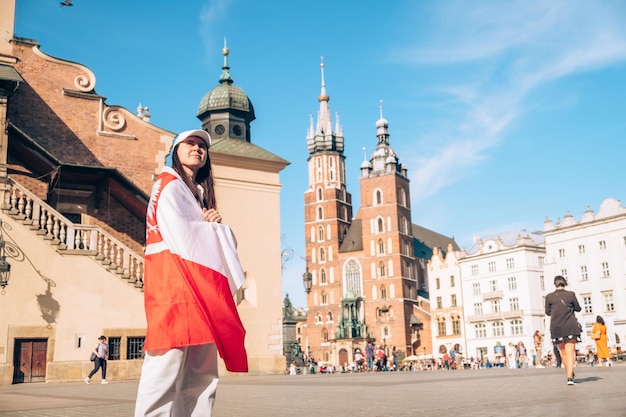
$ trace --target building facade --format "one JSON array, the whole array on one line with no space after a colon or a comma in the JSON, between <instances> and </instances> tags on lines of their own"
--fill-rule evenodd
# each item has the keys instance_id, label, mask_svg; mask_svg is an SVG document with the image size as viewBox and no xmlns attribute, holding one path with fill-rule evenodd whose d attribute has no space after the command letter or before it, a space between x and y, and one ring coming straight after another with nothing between
<instances>
[{"instance_id":1,"label":"building facade","mask_svg":"<svg viewBox=\"0 0 626 417\"><path fill-rule=\"evenodd\" d=\"M555 223L547 219L544 224L544 231L546 250L545 272L546 278L546 292L551 292L554 288L552 281L555 275L563 275L568 281L568 289L575 292L582 307L582 312L576 315L585 328L583 345L593 346L593 341L587 337L598 315L602 316L607 324L610 347L619 348L626 336L626 209L619 200L608 198L601 203L599 210L595 212L588 207L578 222L570 213Z\"/></svg>"},{"instance_id":2,"label":"building facade","mask_svg":"<svg viewBox=\"0 0 626 417\"><path fill-rule=\"evenodd\" d=\"M369 340L382 347L390 358L394 347L399 358L416 353L431 352L430 315L426 261L430 259L433 246L456 246L453 240L412 223L410 204L410 187L406 169L391 146L387 120L382 115L376 123L376 148L369 159L362 163L359 183L361 200L359 212L354 218L351 194L347 190L343 131L337 117L333 127L324 78L324 67L322 63L322 80L318 121L314 124L313 116L307 136L309 185L305 193L305 227L307 268L312 277L312 287L307 296L307 322L304 328L304 350L309 357L339 366L350 366L357 348L363 352Z\"/></svg>"},{"instance_id":3,"label":"building facade","mask_svg":"<svg viewBox=\"0 0 626 417\"><path fill-rule=\"evenodd\" d=\"M466 328L464 356L483 359L487 358L492 362L499 362L504 354L504 347L510 343L517 344L521 341L529 351L534 347L532 336L535 330L545 332L545 317L543 297L545 285L543 265L545 256L544 240L542 234L523 231L516 231L489 238L477 238L473 247L459 260L463 297L463 306ZM546 342L545 347L551 348Z\"/></svg>"},{"instance_id":4,"label":"building facade","mask_svg":"<svg viewBox=\"0 0 626 417\"><path fill-rule=\"evenodd\" d=\"M143 250L145 235L145 213L152 183L168 158L175 134L151 123L146 110L136 114L122 107L107 105L105 97L95 93L96 76L90 69L78 63L46 55L35 40L13 36L15 0L0 0L3 12L0 17L0 189L3 253L10 268L10 280L2 286L0 313L0 383L81 380L92 366L88 355L101 333L109 338L112 354L109 366L110 379L137 379L141 368L142 349L146 323L143 305ZM240 88L232 85L225 47L223 73L218 86L208 92L201 101L197 115L204 129L212 133L214 140L210 151L220 212L237 236L239 255L248 279L237 296L239 312L247 332L246 344L251 373L271 374L283 371L280 244L280 172L288 162L251 142L249 126L255 115L251 103ZM250 207L265 220L260 225L250 213Z\"/></svg>"},{"instance_id":5,"label":"building facade","mask_svg":"<svg viewBox=\"0 0 626 417\"><path fill-rule=\"evenodd\" d=\"M429 294L431 300L432 342L435 358L439 358L444 354L453 350L465 356L466 348L466 336L465 317L463 309L463 296L461 274L459 259L466 253L455 250L449 245L446 252L442 252L440 248L434 248L432 257L428 264Z\"/></svg>"}]
</instances>

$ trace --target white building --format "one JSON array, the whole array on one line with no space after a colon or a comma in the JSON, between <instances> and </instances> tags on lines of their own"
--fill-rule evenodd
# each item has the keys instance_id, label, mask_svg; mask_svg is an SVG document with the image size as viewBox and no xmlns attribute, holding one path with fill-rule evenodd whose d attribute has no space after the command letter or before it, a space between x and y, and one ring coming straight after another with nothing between
<instances>
[{"instance_id":1,"label":"white building","mask_svg":"<svg viewBox=\"0 0 626 417\"><path fill-rule=\"evenodd\" d=\"M609 346L620 346L620 342L626 338L626 208L622 206L620 201L612 198L606 198L596 214L588 207L578 223L569 212L555 224L547 219L544 224L544 231L546 253L545 272L547 283L546 293L552 291L552 278L556 275L562 275L568 279L568 289L575 292L583 309L581 313L576 315L585 326L587 331L582 345L593 345L587 336L598 314L604 318L609 331Z\"/></svg>"},{"instance_id":2,"label":"white building","mask_svg":"<svg viewBox=\"0 0 626 417\"><path fill-rule=\"evenodd\" d=\"M463 299L461 277L461 272L458 261L462 254L458 251L454 251L452 245L449 245L445 253L437 247L433 248L433 254L431 259L428 263L429 294L431 302L431 320L433 355L439 359L445 353L456 347L456 351L466 357L465 328L464 324ZM470 351L470 355L475 354Z\"/></svg>"},{"instance_id":3,"label":"white building","mask_svg":"<svg viewBox=\"0 0 626 417\"><path fill-rule=\"evenodd\" d=\"M545 325L543 298L544 280L543 263L545 255L544 240L542 234L520 231L503 234L494 238L475 239L475 244L459 262L462 279L463 305L466 328L466 356L471 357L487 358L491 361L499 361L502 352L500 348L512 343L524 342L530 356L533 348L532 335L535 330L540 330L543 334Z\"/></svg>"}]
</instances>

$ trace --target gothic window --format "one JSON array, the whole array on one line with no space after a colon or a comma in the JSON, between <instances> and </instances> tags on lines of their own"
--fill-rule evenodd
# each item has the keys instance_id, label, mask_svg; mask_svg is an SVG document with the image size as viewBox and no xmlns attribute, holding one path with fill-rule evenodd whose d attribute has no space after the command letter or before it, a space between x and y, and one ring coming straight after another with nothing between
<instances>
[{"instance_id":1,"label":"gothic window","mask_svg":"<svg viewBox=\"0 0 626 417\"><path fill-rule=\"evenodd\" d=\"M322 322L322 318L320 313L317 313L315 316L315 321L316 323L320 323Z\"/></svg>"},{"instance_id":2,"label":"gothic window","mask_svg":"<svg viewBox=\"0 0 626 417\"><path fill-rule=\"evenodd\" d=\"M332 322L333 320L333 316L332 312L328 312L327 315L327 320L328 322Z\"/></svg>"},{"instance_id":3,"label":"gothic window","mask_svg":"<svg viewBox=\"0 0 626 417\"><path fill-rule=\"evenodd\" d=\"M405 234L408 234L408 222L407 220L403 215L400 220L400 224L401 232Z\"/></svg>"},{"instance_id":4,"label":"gothic window","mask_svg":"<svg viewBox=\"0 0 626 417\"><path fill-rule=\"evenodd\" d=\"M319 201L323 200L323 195L322 188L320 187L318 187L317 192L317 200Z\"/></svg>"},{"instance_id":5,"label":"gothic window","mask_svg":"<svg viewBox=\"0 0 626 417\"><path fill-rule=\"evenodd\" d=\"M320 225L318 228L318 241L323 241L324 239L324 231L323 226Z\"/></svg>"},{"instance_id":6,"label":"gothic window","mask_svg":"<svg viewBox=\"0 0 626 417\"><path fill-rule=\"evenodd\" d=\"M387 297L387 291L385 286L383 285L381 285L381 299L386 299Z\"/></svg>"},{"instance_id":7,"label":"gothic window","mask_svg":"<svg viewBox=\"0 0 626 417\"><path fill-rule=\"evenodd\" d=\"M331 181L334 181L335 177L335 172L334 161L331 157L331 159L329 159L329 177Z\"/></svg>"},{"instance_id":8,"label":"gothic window","mask_svg":"<svg viewBox=\"0 0 626 417\"><path fill-rule=\"evenodd\" d=\"M327 305L328 303L328 297L325 291L322 291L321 296L321 305Z\"/></svg>"},{"instance_id":9,"label":"gothic window","mask_svg":"<svg viewBox=\"0 0 626 417\"><path fill-rule=\"evenodd\" d=\"M377 221L377 227L378 225L377 232L378 233L383 233L384 231L384 223L382 218L379 218Z\"/></svg>"},{"instance_id":10,"label":"gothic window","mask_svg":"<svg viewBox=\"0 0 626 417\"><path fill-rule=\"evenodd\" d=\"M325 327L322 331L322 342L325 343L329 342L329 333L327 329Z\"/></svg>"},{"instance_id":11,"label":"gothic window","mask_svg":"<svg viewBox=\"0 0 626 417\"><path fill-rule=\"evenodd\" d=\"M346 264L344 273L345 279L345 289L349 291L358 296L362 296L362 290L361 267L355 259L350 259Z\"/></svg>"},{"instance_id":12,"label":"gothic window","mask_svg":"<svg viewBox=\"0 0 626 417\"><path fill-rule=\"evenodd\" d=\"M320 284L326 284L327 282L326 272L324 268L323 267L320 271Z\"/></svg>"},{"instance_id":13,"label":"gothic window","mask_svg":"<svg viewBox=\"0 0 626 417\"><path fill-rule=\"evenodd\" d=\"M384 243L382 239L379 239L378 242L378 254L380 255L384 255L385 252Z\"/></svg>"},{"instance_id":14,"label":"gothic window","mask_svg":"<svg viewBox=\"0 0 626 417\"><path fill-rule=\"evenodd\" d=\"M320 248L319 253L319 258L320 262L325 262L326 260L326 253L324 248Z\"/></svg>"},{"instance_id":15,"label":"gothic window","mask_svg":"<svg viewBox=\"0 0 626 417\"><path fill-rule=\"evenodd\" d=\"M385 265L383 261L382 260L379 264L378 270L380 279L381 278L384 278L386 275L386 269Z\"/></svg>"},{"instance_id":16,"label":"gothic window","mask_svg":"<svg viewBox=\"0 0 626 417\"><path fill-rule=\"evenodd\" d=\"M382 205L382 193L380 190L376 190L375 193L375 200L374 205L377 206Z\"/></svg>"},{"instance_id":17,"label":"gothic window","mask_svg":"<svg viewBox=\"0 0 626 417\"><path fill-rule=\"evenodd\" d=\"M442 317L437 319L438 323L438 336L446 336L446 322L445 318Z\"/></svg>"},{"instance_id":18,"label":"gothic window","mask_svg":"<svg viewBox=\"0 0 626 417\"><path fill-rule=\"evenodd\" d=\"M461 326L460 317L458 316L454 316L451 318L452 324L452 334L455 335L460 335L461 333Z\"/></svg>"},{"instance_id":19,"label":"gothic window","mask_svg":"<svg viewBox=\"0 0 626 417\"><path fill-rule=\"evenodd\" d=\"M323 220L323 211L322 207L318 207L317 212L317 220Z\"/></svg>"},{"instance_id":20,"label":"gothic window","mask_svg":"<svg viewBox=\"0 0 626 417\"><path fill-rule=\"evenodd\" d=\"M407 203L406 192L402 187L400 190L400 194L399 198L400 202L400 205L404 207L407 207Z\"/></svg>"}]
</instances>

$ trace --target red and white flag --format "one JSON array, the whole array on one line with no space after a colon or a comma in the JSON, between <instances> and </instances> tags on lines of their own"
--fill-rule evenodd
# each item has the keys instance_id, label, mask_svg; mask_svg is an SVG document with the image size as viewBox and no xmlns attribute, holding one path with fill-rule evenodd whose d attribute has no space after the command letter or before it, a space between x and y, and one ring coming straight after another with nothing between
<instances>
[{"instance_id":1,"label":"red and white flag","mask_svg":"<svg viewBox=\"0 0 626 417\"><path fill-rule=\"evenodd\" d=\"M230 228L226 224L209 222L203 219L202 210L191 192L173 169L165 167L153 187L148 209L144 285L145 304L148 326L144 350L166 350L178 347L211 343L215 343L228 370L234 372L248 372L247 357L244 345L245 331L238 314L233 295L243 284L245 276L237 254L236 241Z\"/></svg>"}]
</instances>

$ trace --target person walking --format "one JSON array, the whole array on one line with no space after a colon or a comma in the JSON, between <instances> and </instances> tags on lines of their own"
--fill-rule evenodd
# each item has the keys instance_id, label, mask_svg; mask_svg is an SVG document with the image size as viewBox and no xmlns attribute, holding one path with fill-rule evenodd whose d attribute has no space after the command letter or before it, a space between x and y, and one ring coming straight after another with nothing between
<instances>
[{"instance_id":1,"label":"person walking","mask_svg":"<svg viewBox=\"0 0 626 417\"><path fill-rule=\"evenodd\" d=\"M84 380L88 384L90 384L90 381L93 375L100 369L102 370L102 377L101 384L108 384L108 381L106 379L107 368L108 352L108 345L106 342L107 338L102 334L98 339L98 343L95 347L92 352L95 356L94 363L94 368Z\"/></svg>"},{"instance_id":2,"label":"person walking","mask_svg":"<svg viewBox=\"0 0 626 417\"><path fill-rule=\"evenodd\" d=\"M551 317L550 326L551 335L553 343L558 346L562 358L562 362L566 371L568 385L575 385L574 376L574 369L576 356L575 349L576 343L581 341L579 324L574 313L582 310L574 292L566 290L567 281L563 276L557 275L554 279L555 290L547 295L545 301L545 311L546 315Z\"/></svg>"},{"instance_id":3,"label":"person walking","mask_svg":"<svg viewBox=\"0 0 626 417\"><path fill-rule=\"evenodd\" d=\"M533 341L535 349L534 365L539 368L543 367L541 364L541 359L543 355L543 337L540 331L536 330L533 335Z\"/></svg>"},{"instance_id":4,"label":"person walking","mask_svg":"<svg viewBox=\"0 0 626 417\"><path fill-rule=\"evenodd\" d=\"M527 368L528 366L527 357L527 353L526 348L522 341L519 341L517 346L518 364L519 368Z\"/></svg>"},{"instance_id":5,"label":"person walking","mask_svg":"<svg viewBox=\"0 0 626 417\"><path fill-rule=\"evenodd\" d=\"M144 350L145 356L138 388L135 409L135 417L171 416L176 417L211 417L218 381L218 352L230 372L248 372L247 354L244 346L245 330L238 314L233 295L243 284L245 277L238 258L235 239L230 228L221 223L222 218L217 209L212 168L208 151L211 145L211 138L205 130L190 130L181 133L174 139L171 166L164 167L153 186L147 212L144 281L144 300L147 322Z\"/></svg>"},{"instance_id":6,"label":"person walking","mask_svg":"<svg viewBox=\"0 0 626 417\"><path fill-rule=\"evenodd\" d=\"M598 315L594 324L591 331L591 337L595 340L597 355L601 367L603 360L607 366L612 366L612 356L608 346L607 328L605 324L604 320L602 316Z\"/></svg>"}]
</instances>

